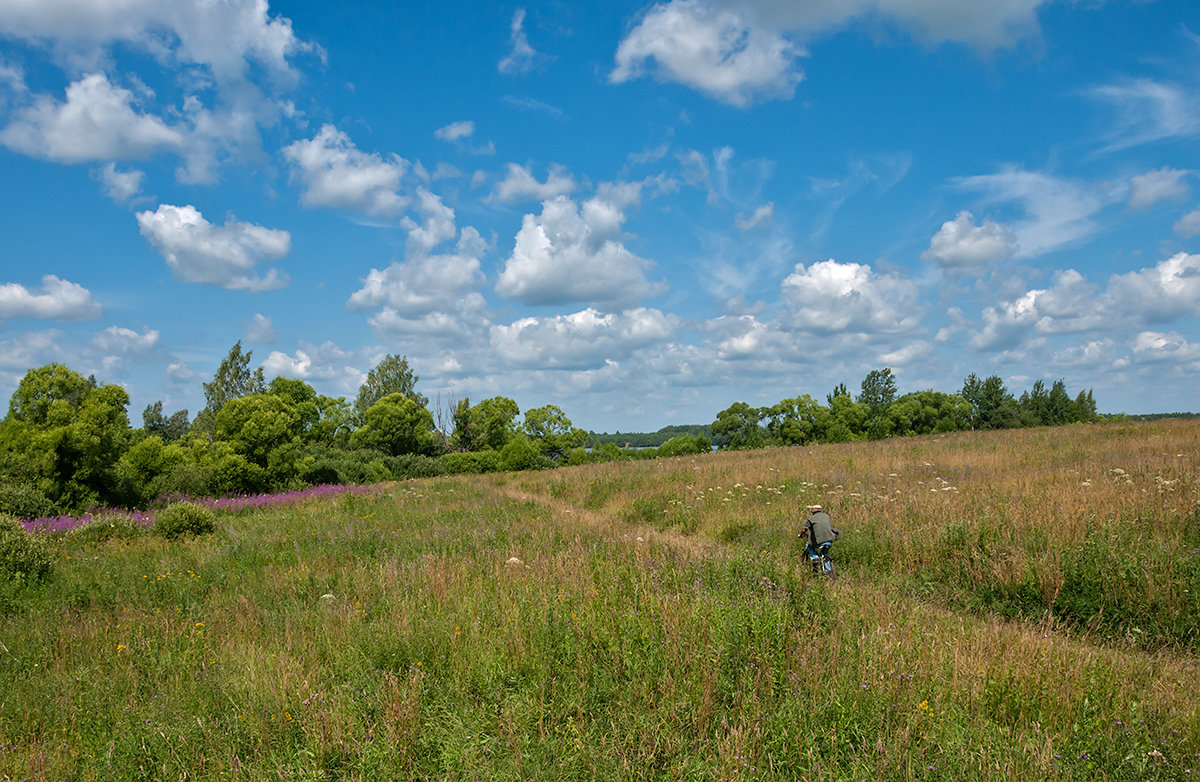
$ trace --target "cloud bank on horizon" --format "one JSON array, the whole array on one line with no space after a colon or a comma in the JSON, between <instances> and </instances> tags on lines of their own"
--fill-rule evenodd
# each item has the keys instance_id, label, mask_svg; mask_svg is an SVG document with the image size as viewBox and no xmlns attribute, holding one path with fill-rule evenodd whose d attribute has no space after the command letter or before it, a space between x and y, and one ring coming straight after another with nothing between
<instances>
[{"instance_id":1,"label":"cloud bank on horizon","mask_svg":"<svg viewBox=\"0 0 1200 782\"><path fill-rule=\"evenodd\" d=\"M384 353L406 354L430 399L514 397L523 409L554 402L585 428L630 431L711 420L734 400L760 404L857 384L870 369L891 366L902 390L957 390L968 373L1001 375L1017 394L1038 379L1093 389L1101 411L1154 412L1200 409L1200 12L1190 0L1065 4L1031 0L949 4L924 0L682 0L420 8L393 15L386 4L339 7L191 0L18 0L0 5L0 168L5 178L0 286L0 394L9 395L27 369L54 361L131 389L131 418L152 401L199 410L204 382L237 339L269 373L305 379L324 393L350 396Z\"/></svg>"}]
</instances>

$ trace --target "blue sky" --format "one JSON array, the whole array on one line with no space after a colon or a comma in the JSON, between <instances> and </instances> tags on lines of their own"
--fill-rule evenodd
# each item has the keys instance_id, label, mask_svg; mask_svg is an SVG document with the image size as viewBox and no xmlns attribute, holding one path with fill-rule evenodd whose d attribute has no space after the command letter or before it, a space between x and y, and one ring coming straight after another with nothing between
<instances>
[{"instance_id":1,"label":"blue sky","mask_svg":"<svg viewBox=\"0 0 1200 782\"><path fill-rule=\"evenodd\" d=\"M130 389L132 422L158 398L169 411L203 407L202 386L237 339L268 374L302 378L324 393L352 398L368 370L387 352L407 355L431 401L510 395L524 409L553 402L585 429L632 431L708 421L735 400L760 405L858 383L871 368L891 367L902 391L959 389L966 374L1001 375L1014 393L1064 377L1071 392L1091 387L1103 413L1197 410L1200 354L1200 7L1190 0L1084 2L897 0L673 0L663 3L337 3L179 0L7 0L0 10L0 392L6 399L27 369L54 361Z\"/></svg>"}]
</instances>

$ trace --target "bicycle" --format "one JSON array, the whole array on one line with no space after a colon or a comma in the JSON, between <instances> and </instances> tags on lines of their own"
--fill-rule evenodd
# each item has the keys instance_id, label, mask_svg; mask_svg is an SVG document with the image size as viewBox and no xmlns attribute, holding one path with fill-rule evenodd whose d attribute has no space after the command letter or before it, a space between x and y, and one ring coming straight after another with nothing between
<instances>
[{"instance_id":1,"label":"bicycle","mask_svg":"<svg viewBox=\"0 0 1200 782\"><path fill-rule=\"evenodd\" d=\"M820 545L814 553L810 547L806 546L806 550L814 574L831 581L837 578L836 567L829 553L832 543L827 543Z\"/></svg>"}]
</instances>

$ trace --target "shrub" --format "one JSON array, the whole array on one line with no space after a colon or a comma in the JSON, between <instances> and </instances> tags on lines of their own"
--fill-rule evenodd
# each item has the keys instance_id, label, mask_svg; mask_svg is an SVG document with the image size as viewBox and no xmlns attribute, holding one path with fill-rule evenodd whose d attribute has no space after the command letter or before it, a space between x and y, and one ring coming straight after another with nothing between
<instances>
[{"instance_id":1,"label":"shrub","mask_svg":"<svg viewBox=\"0 0 1200 782\"><path fill-rule=\"evenodd\" d=\"M51 557L41 540L28 533L20 522L8 516L0 515L0 581L16 582L17 584L37 582L45 579L50 573L52 566Z\"/></svg>"},{"instance_id":2,"label":"shrub","mask_svg":"<svg viewBox=\"0 0 1200 782\"><path fill-rule=\"evenodd\" d=\"M486 450L475 452L457 452L444 454L438 459L447 474L477 473L494 472L500 470L500 459L499 452L492 450Z\"/></svg>"},{"instance_id":3,"label":"shrub","mask_svg":"<svg viewBox=\"0 0 1200 782\"><path fill-rule=\"evenodd\" d=\"M215 513L210 509L190 502L180 502L171 505L157 513L153 526L155 532L165 538L174 539L188 533L199 535L213 532L215 528Z\"/></svg>"},{"instance_id":4,"label":"shrub","mask_svg":"<svg viewBox=\"0 0 1200 782\"><path fill-rule=\"evenodd\" d=\"M620 448L614 443L609 442L602 444L598 447L594 449L590 455L590 460L594 462L609 462L616 461L622 458L622 453Z\"/></svg>"},{"instance_id":5,"label":"shrub","mask_svg":"<svg viewBox=\"0 0 1200 782\"><path fill-rule=\"evenodd\" d=\"M528 437L520 434L511 438L500 452L500 459L503 469L509 471L516 471L532 469L543 469L552 465L551 461L541 453L537 445Z\"/></svg>"},{"instance_id":6,"label":"shrub","mask_svg":"<svg viewBox=\"0 0 1200 782\"><path fill-rule=\"evenodd\" d=\"M35 519L52 515L54 511L54 506L51 500L35 485L28 483L0 484L0 513L23 519Z\"/></svg>"},{"instance_id":7,"label":"shrub","mask_svg":"<svg viewBox=\"0 0 1200 782\"><path fill-rule=\"evenodd\" d=\"M184 462L173 467L165 474L156 478L150 493L160 497L175 494L189 496L212 496L218 493L215 472L211 463L200 464L192 462Z\"/></svg>"},{"instance_id":8,"label":"shrub","mask_svg":"<svg viewBox=\"0 0 1200 782\"><path fill-rule=\"evenodd\" d=\"M711 452L711 441L703 435L692 436L688 435L679 435L668 440L657 449L657 455L661 457L668 457L706 453Z\"/></svg>"},{"instance_id":9,"label":"shrub","mask_svg":"<svg viewBox=\"0 0 1200 782\"><path fill-rule=\"evenodd\" d=\"M419 454L405 454L387 459L387 465L390 469L391 477L396 479L436 477L445 473L445 469L439 459ZM375 479L375 482L386 480L390 477L385 475Z\"/></svg>"},{"instance_id":10,"label":"shrub","mask_svg":"<svg viewBox=\"0 0 1200 782\"><path fill-rule=\"evenodd\" d=\"M114 515L100 516L85 524L70 530L69 534L71 538L96 543L112 540L126 540L143 536L147 533L147 528L133 519L126 516Z\"/></svg>"}]
</instances>

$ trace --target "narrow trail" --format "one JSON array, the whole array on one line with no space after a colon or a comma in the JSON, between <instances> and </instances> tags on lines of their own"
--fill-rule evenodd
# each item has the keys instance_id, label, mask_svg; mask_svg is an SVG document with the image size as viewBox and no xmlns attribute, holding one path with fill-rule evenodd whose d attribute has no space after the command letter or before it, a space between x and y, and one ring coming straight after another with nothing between
<instances>
[{"instance_id":1,"label":"narrow trail","mask_svg":"<svg viewBox=\"0 0 1200 782\"><path fill-rule=\"evenodd\" d=\"M529 492L507 484L497 483L495 488L507 498L514 501L534 503L552 511L558 520L570 519L573 526L583 526L593 530L614 533L630 541L663 544L684 552L691 558L732 553L730 547L705 536L697 535L687 535L671 530L664 531L653 527L628 523L611 514L579 506L562 499Z\"/></svg>"}]
</instances>

